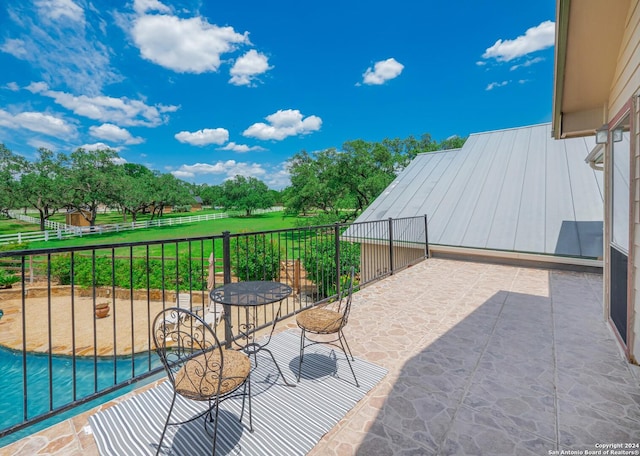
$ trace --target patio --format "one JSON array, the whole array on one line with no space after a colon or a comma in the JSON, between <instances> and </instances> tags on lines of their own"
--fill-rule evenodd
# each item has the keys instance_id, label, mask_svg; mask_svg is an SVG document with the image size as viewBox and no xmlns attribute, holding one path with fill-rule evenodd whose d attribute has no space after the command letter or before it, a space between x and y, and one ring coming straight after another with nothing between
<instances>
[{"instance_id":1,"label":"patio","mask_svg":"<svg viewBox=\"0 0 640 456\"><path fill-rule=\"evenodd\" d=\"M553 454L553 450L599 450L597 445L640 443L640 381L636 367L626 364L602 314L602 276L594 274L556 271L438 259L430 259L357 292L346 332L354 355L388 369L389 373L344 419L318 442L310 455L491 454ZM95 443L86 426L90 411L1 449L0 454L97 455ZM295 321L280 322L279 330L295 327Z\"/></svg>"}]
</instances>

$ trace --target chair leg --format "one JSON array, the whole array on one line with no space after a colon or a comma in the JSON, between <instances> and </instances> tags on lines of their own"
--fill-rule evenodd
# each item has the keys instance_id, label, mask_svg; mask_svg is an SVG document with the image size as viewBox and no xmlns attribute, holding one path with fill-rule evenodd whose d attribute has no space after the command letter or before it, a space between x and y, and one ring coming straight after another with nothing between
<instances>
[{"instance_id":1,"label":"chair leg","mask_svg":"<svg viewBox=\"0 0 640 456\"><path fill-rule=\"evenodd\" d=\"M252 414L251 393L251 384L250 373L249 376L247 380L248 384L248 395L249 417L249 426L250 432L253 432L252 421Z\"/></svg>"},{"instance_id":2,"label":"chair leg","mask_svg":"<svg viewBox=\"0 0 640 456\"><path fill-rule=\"evenodd\" d=\"M299 366L297 378L298 383L299 382L301 377L301 371L304 352L304 351L305 329L302 329L301 334L300 345Z\"/></svg>"},{"instance_id":3,"label":"chair leg","mask_svg":"<svg viewBox=\"0 0 640 456\"><path fill-rule=\"evenodd\" d=\"M219 412L219 402L217 397L215 401L216 402L215 407L215 417L213 440L212 456L215 456L216 447L217 439L217 431Z\"/></svg>"},{"instance_id":4,"label":"chair leg","mask_svg":"<svg viewBox=\"0 0 640 456\"><path fill-rule=\"evenodd\" d=\"M172 401L167 417L162 433L160 439L156 453L156 456L158 455L162 446L162 443L166 433L169 423L172 411L174 407L176 398L176 394L174 390Z\"/></svg>"},{"instance_id":5,"label":"chair leg","mask_svg":"<svg viewBox=\"0 0 640 456\"><path fill-rule=\"evenodd\" d=\"M349 347L345 337L341 330L340 330L338 334L338 338L342 347L342 349L345 354L348 364L353 376L355 381L356 387L360 387L358 382L350 360L348 355L351 355L351 358L355 361L352 355ZM348 353L345 349L345 343L348 349Z\"/></svg>"},{"instance_id":6,"label":"chair leg","mask_svg":"<svg viewBox=\"0 0 640 456\"><path fill-rule=\"evenodd\" d=\"M251 398L251 389L250 374L245 383L242 404L242 408L240 417L240 421L242 421L244 413L245 407L245 401L248 396L249 420L249 426L250 432L253 432L252 421ZM246 393L248 388L248 394Z\"/></svg>"},{"instance_id":7,"label":"chair leg","mask_svg":"<svg viewBox=\"0 0 640 456\"><path fill-rule=\"evenodd\" d=\"M352 361L355 361L355 359L353 356L347 341L346 338L343 333L341 329L339 332L339 337L343 337L342 338L350 356ZM346 351L345 354L347 353ZM344 347L343 348L344 350Z\"/></svg>"}]
</instances>

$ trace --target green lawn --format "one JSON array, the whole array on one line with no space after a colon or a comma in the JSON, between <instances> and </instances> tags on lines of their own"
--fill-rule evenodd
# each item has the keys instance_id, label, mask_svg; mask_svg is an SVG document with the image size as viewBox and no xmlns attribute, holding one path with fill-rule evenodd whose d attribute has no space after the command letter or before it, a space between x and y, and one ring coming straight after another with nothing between
<instances>
[{"instance_id":1,"label":"green lawn","mask_svg":"<svg viewBox=\"0 0 640 456\"><path fill-rule=\"evenodd\" d=\"M125 222L122 214L116 211L111 211L109 212L98 212L96 219L96 225L105 224L114 224L129 223L133 221L129 214ZM224 212L223 210L203 209L195 212L172 212L163 215L162 219L202 215ZM49 220L61 223L66 223L66 216L64 212L55 214ZM150 213L146 214L138 214L136 221L145 221L151 219L152 215Z\"/></svg>"},{"instance_id":2,"label":"green lawn","mask_svg":"<svg viewBox=\"0 0 640 456\"><path fill-rule=\"evenodd\" d=\"M295 227L297 217L285 217L281 211L249 217L233 217L225 219L212 220L203 222L196 222L171 226L154 227L146 229L129 230L116 233L95 234L71 239L34 242L29 244L29 249L51 248L135 242L171 239L184 239L222 234L223 230L235 233L276 230ZM160 253L160 247L154 247L151 255Z\"/></svg>"},{"instance_id":3,"label":"green lawn","mask_svg":"<svg viewBox=\"0 0 640 456\"><path fill-rule=\"evenodd\" d=\"M23 232L39 231L39 225L25 222L18 220L0 217L0 235L5 235L18 233Z\"/></svg>"},{"instance_id":4,"label":"green lawn","mask_svg":"<svg viewBox=\"0 0 640 456\"><path fill-rule=\"evenodd\" d=\"M25 222L18 220L0 216L0 235L4 235L13 234L21 232L25 232L40 231L39 224ZM127 217L127 222L124 222L122 214L114 211L105 213L100 211L97 215L96 225L106 224L129 223L132 221L130 216ZM171 213L163 215L163 219L201 215L224 212L220 210L206 209L200 211L187 213L188 212L175 213ZM61 223L66 223L66 217L64 212L53 215L49 220ZM142 214L137 217L137 221L151 220L151 214ZM29 213L28 215L37 218L38 213Z\"/></svg>"}]
</instances>

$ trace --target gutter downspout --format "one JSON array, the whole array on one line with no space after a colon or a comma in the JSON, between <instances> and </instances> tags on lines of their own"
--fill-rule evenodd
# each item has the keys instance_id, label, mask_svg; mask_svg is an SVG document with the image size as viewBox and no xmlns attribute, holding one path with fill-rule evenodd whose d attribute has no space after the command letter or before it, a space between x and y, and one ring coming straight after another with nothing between
<instances>
[{"instance_id":1,"label":"gutter downspout","mask_svg":"<svg viewBox=\"0 0 640 456\"><path fill-rule=\"evenodd\" d=\"M587 156L585 159L585 162L588 163L591 168L597 171L603 171L604 169L603 159L604 151L604 144L597 144L591 152Z\"/></svg>"}]
</instances>

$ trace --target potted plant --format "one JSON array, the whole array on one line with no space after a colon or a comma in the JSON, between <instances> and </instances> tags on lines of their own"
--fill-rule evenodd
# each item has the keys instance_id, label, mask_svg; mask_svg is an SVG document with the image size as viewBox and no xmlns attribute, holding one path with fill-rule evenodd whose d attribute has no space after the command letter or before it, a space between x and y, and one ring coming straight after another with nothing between
<instances>
[{"instance_id":1,"label":"potted plant","mask_svg":"<svg viewBox=\"0 0 640 456\"><path fill-rule=\"evenodd\" d=\"M95 317L98 318L104 318L108 316L110 308L109 306L109 302L103 302L95 305Z\"/></svg>"}]
</instances>

